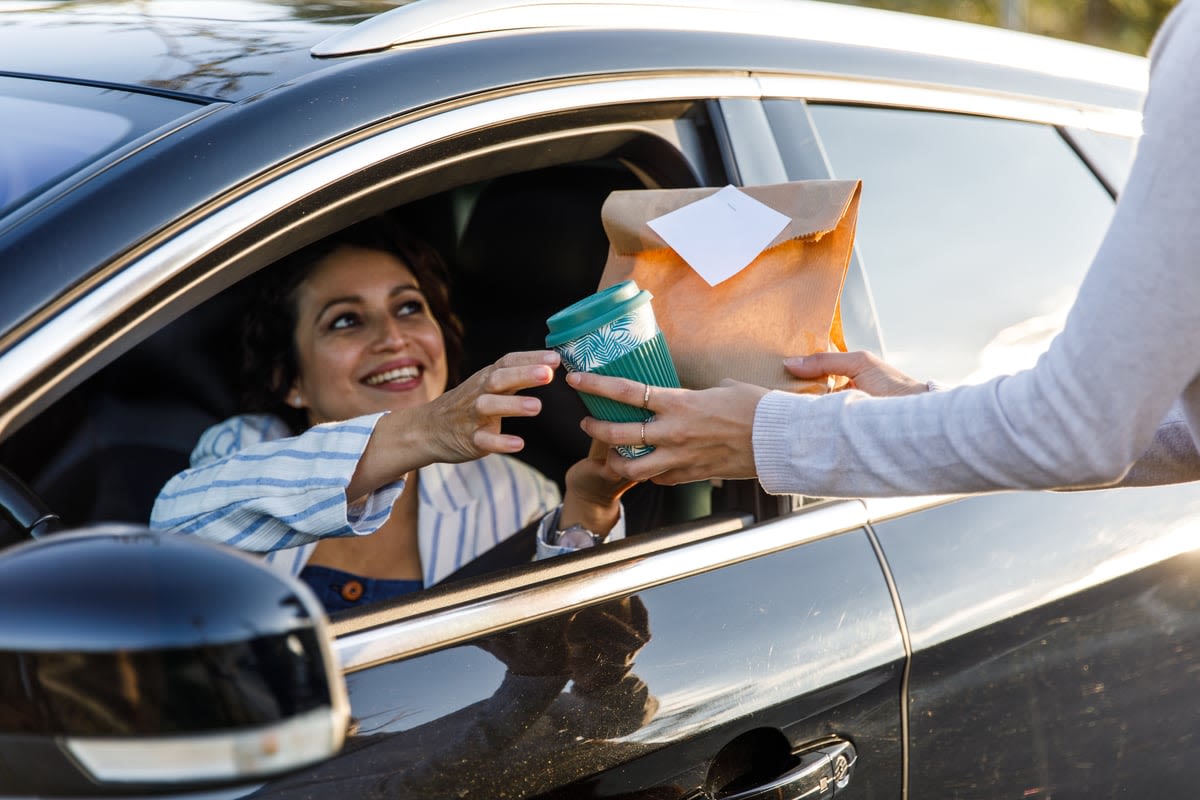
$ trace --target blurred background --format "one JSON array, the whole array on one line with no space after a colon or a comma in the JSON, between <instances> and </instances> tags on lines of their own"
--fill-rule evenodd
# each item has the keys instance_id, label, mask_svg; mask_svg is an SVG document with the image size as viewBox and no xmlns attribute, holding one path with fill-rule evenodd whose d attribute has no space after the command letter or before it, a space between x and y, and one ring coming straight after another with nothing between
<instances>
[{"instance_id":1,"label":"blurred background","mask_svg":"<svg viewBox=\"0 0 1200 800\"><path fill-rule=\"evenodd\" d=\"M1096 45L1144 56L1153 34L1177 0L827 0L833 2L917 13L1004 27ZM415 0L274 0L295 7L297 16L311 18L338 16L346 11L378 13ZM45 0L17 3L12 0L0 0L0 11L15 5L28 7L53 6L70 0Z\"/></svg>"},{"instance_id":2,"label":"blurred background","mask_svg":"<svg viewBox=\"0 0 1200 800\"><path fill-rule=\"evenodd\" d=\"M1101 46L1145 56L1153 34L1165 16L1179 0L837 0L846 4L912 12L999 26Z\"/></svg>"}]
</instances>

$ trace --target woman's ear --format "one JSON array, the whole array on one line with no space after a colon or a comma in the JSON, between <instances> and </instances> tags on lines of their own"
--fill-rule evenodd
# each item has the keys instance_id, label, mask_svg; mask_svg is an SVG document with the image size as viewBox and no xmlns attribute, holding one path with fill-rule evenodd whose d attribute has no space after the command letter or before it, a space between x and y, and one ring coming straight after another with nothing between
<instances>
[{"instance_id":1,"label":"woman's ear","mask_svg":"<svg viewBox=\"0 0 1200 800\"><path fill-rule=\"evenodd\" d=\"M297 375L284 398L284 402L291 407L298 409L305 409L305 402L299 385L301 381ZM277 365L272 372L271 389L273 393L278 391L278 390L284 382L283 368Z\"/></svg>"}]
</instances>

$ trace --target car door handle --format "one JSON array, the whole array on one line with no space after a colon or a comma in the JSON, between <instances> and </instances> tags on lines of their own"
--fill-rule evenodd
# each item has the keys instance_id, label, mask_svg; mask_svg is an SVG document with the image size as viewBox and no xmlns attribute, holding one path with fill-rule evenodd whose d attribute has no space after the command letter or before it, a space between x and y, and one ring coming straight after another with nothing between
<instances>
[{"instance_id":1,"label":"car door handle","mask_svg":"<svg viewBox=\"0 0 1200 800\"><path fill-rule=\"evenodd\" d=\"M762 785L732 794L720 796L719 800L824 800L835 796L848 786L856 760L856 752L849 742L840 741L798 754L799 763L778 777Z\"/></svg>"}]
</instances>

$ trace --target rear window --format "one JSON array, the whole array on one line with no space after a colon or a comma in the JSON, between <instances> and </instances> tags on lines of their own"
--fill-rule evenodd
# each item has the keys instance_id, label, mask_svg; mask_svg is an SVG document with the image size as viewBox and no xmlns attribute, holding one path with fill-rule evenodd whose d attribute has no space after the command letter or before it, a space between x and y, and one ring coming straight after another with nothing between
<instances>
[{"instance_id":1,"label":"rear window","mask_svg":"<svg viewBox=\"0 0 1200 800\"><path fill-rule=\"evenodd\" d=\"M0 77L0 161L0 216L36 194L131 141L195 109L193 103L113 89L7 77Z\"/></svg>"},{"instance_id":2,"label":"rear window","mask_svg":"<svg viewBox=\"0 0 1200 800\"><path fill-rule=\"evenodd\" d=\"M1026 122L911 110L813 105L811 112L834 175L864 180L856 241L869 279L889 360L908 373L949 383L976 382L1031 366L1061 327L1081 281L1103 237L1114 208L1111 195L1054 127Z\"/></svg>"}]
</instances>

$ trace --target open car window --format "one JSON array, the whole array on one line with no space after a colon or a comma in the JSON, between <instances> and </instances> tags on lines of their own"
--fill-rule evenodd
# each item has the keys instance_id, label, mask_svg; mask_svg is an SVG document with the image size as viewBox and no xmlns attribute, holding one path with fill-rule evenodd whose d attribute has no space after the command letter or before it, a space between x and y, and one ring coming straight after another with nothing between
<instances>
[{"instance_id":1,"label":"open car window","mask_svg":"<svg viewBox=\"0 0 1200 800\"><path fill-rule=\"evenodd\" d=\"M700 185L720 180L718 160L701 134L703 107L677 103L665 108L661 121L640 110L636 124L617 122L581 133L572 158L546 154L532 145L509 142L516 152L456 159L410 183L396 182L385 167L371 174L380 187L369 203L349 211L330 210L321 231L343 227L371 215L386 214L431 244L449 265L452 303L466 330L461 375L466 376L509 352L544 348L546 317L595 290L609 249L600 216L601 205L613 190ZM0 446L0 459L22 477L71 526L104 521L146 522L158 491L170 477L187 467L191 451L204 431L239 412L240 319L244 311L244 284L236 282L177 317L45 410ZM518 457L562 487L566 468L587 454L590 442L577 423L587 410L559 375L550 386L528 392L542 398L543 412L535 419L506 421L506 429L525 438L526 448ZM714 511L713 488L706 483L679 487L637 486L624 499L628 535L708 518ZM272 249L277 256L318 236L303 227ZM267 261L252 249L244 260Z\"/></svg>"}]
</instances>

